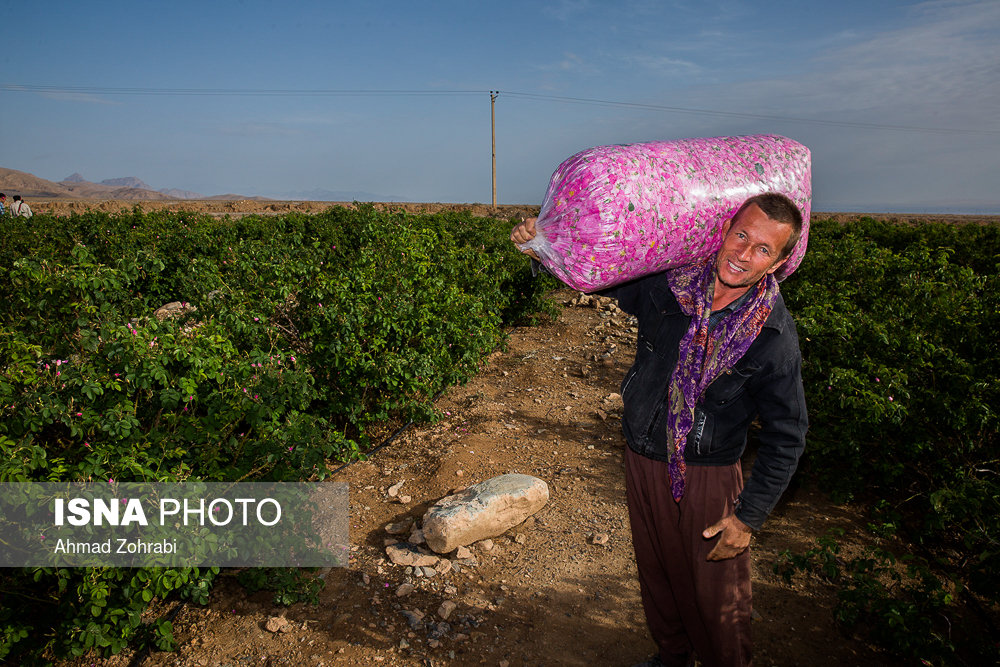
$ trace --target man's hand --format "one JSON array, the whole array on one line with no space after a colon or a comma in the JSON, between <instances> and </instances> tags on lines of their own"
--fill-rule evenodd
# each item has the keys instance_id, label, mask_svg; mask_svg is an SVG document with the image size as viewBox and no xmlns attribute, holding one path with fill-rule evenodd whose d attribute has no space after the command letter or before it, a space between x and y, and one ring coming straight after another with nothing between
<instances>
[{"instance_id":1,"label":"man's hand","mask_svg":"<svg viewBox=\"0 0 1000 667\"><path fill-rule=\"evenodd\" d=\"M531 240L535 237L536 233L535 223L537 218L532 217L524 219L521 223L514 227L511 233L510 238L512 242L519 246ZM528 255L537 261L541 261L538 256L532 249L524 249L520 251Z\"/></svg>"},{"instance_id":2,"label":"man's hand","mask_svg":"<svg viewBox=\"0 0 1000 667\"><path fill-rule=\"evenodd\" d=\"M724 560L735 557L744 551L750 544L752 533L751 528L731 514L723 518L703 531L703 538L710 539L721 533L718 542L706 558L710 561Z\"/></svg>"}]
</instances>

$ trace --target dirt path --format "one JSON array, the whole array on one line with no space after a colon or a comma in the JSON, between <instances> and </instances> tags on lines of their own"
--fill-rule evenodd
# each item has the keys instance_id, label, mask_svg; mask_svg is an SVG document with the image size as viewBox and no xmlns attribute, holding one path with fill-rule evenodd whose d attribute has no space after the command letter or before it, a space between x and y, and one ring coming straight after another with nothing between
<instances>
[{"instance_id":1,"label":"dirt path","mask_svg":"<svg viewBox=\"0 0 1000 667\"><path fill-rule=\"evenodd\" d=\"M178 651L139 658L128 654L76 664L117 666L362 665L630 665L653 653L641 611L624 498L618 385L633 357L634 323L607 303L578 305L579 294L567 290L556 293L564 307L557 322L512 331L508 348L493 355L487 368L466 386L454 388L437 403L446 418L438 424L411 428L367 461L348 466L334 478L351 484L351 567L328 571L320 606L275 607L266 593L249 597L237 586L223 581L206 608L186 604L174 620ZM817 580L787 585L771 571L781 549L808 546L829 526L838 525L858 537L859 513L852 507L834 505L814 489L798 488L790 493L753 544L756 662L760 665L886 665L890 661L859 642L843 637L832 623L833 594ZM471 558L451 558L446 572L422 576L385 558L386 524L421 518L427 506L455 488L509 472L533 474L548 482L551 500L538 514L507 534L471 547ZM455 606L445 621L440 614L445 601ZM387 489L403 481L395 498Z\"/></svg>"}]
</instances>

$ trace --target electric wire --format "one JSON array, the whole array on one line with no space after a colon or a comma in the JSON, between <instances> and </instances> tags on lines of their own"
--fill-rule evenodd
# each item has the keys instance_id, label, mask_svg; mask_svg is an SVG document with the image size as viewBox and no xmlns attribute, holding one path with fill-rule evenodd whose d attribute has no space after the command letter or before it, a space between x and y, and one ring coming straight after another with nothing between
<instances>
[{"instance_id":1,"label":"electric wire","mask_svg":"<svg viewBox=\"0 0 1000 667\"><path fill-rule=\"evenodd\" d=\"M108 95L199 96L323 97L434 97L486 95L553 103L608 107L691 115L801 123L825 126L875 130L883 130L945 135L1000 135L1000 130L935 127L882 123L873 123L746 112L558 95L502 90L454 89L304 89L115 87L64 85L2 84L0 91L45 94Z\"/></svg>"}]
</instances>

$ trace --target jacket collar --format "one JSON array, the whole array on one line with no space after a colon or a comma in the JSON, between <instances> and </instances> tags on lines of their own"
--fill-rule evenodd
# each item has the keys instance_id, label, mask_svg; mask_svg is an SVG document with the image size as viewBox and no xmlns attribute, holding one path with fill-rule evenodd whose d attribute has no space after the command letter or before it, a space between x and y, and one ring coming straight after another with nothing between
<instances>
[{"instance_id":1,"label":"jacket collar","mask_svg":"<svg viewBox=\"0 0 1000 667\"><path fill-rule=\"evenodd\" d=\"M657 310L665 315L674 315L682 313L679 304L671 291L664 272L659 275L655 283L650 289L650 295ZM771 311L763 326L776 330L779 334L784 332L788 324L787 312L780 289Z\"/></svg>"}]
</instances>

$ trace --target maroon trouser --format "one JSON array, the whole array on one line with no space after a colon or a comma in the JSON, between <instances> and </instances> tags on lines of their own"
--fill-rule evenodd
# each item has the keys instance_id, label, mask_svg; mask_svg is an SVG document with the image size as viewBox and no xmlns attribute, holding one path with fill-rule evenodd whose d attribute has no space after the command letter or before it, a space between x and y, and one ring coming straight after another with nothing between
<instances>
[{"instance_id":1,"label":"maroon trouser","mask_svg":"<svg viewBox=\"0 0 1000 667\"><path fill-rule=\"evenodd\" d=\"M740 462L727 466L687 466L684 495L679 503L672 499L666 464L637 454L626 446L626 490L635 553L646 620L662 660L668 665L684 665L693 651L706 667L751 665L751 591L749 550L734 558L722 561L706 561L707 556L719 538L704 539L701 532L732 511L743 484Z\"/></svg>"}]
</instances>

